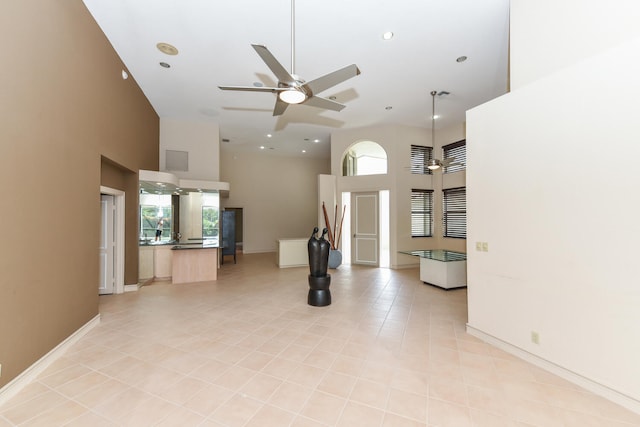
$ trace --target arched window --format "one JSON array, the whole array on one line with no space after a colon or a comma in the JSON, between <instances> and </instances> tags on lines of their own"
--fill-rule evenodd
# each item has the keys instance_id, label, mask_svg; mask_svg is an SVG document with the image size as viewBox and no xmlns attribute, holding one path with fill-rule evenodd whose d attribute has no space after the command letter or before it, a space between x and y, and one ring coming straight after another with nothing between
<instances>
[{"instance_id":1,"label":"arched window","mask_svg":"<svg viewBox=\"0 0 640 427\"><path fill-rule=\"evenodd\" d=\"M358 176L380 174L387 174L387 157L385 149L377 143L372 141L361 141L354 144L345 152L342 163L343 169L343 176Z\"/></svg>"}]
</instances>

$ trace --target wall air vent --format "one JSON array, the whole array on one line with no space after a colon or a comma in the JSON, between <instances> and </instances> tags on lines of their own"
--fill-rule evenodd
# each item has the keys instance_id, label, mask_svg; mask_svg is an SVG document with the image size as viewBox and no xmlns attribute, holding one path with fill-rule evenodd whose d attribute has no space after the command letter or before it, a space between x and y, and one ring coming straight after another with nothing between
<instances>
[{"instance_id":1,"label":"wall air vent","mask_svg":"<svg viewBox=\"0 0 640 427\"><path fill-rule=\"evenodd\" d=\"M189 170L188 157L189 152L185 151L166 150L165 161L165 169L169 171L182 171L186 172Z\"/></svg>"}]
</instances>

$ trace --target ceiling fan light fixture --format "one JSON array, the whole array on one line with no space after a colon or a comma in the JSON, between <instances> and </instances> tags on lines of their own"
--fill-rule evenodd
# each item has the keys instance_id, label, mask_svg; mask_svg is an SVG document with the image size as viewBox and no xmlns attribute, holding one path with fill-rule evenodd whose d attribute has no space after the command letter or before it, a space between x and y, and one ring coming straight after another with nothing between
<instances>
[{"instance_id":1,"label":"ceiling fan light fixture","mask_svg":"<svg viewBox=\"0 0 640 427\"><path fill-rule=\"evenodd\" d=\"M427 163L427 168L430 170L436 170L440 168L441 166L441 162L437 159L430 159Z\"/></svg>"},{"instance_id":2,"label":"ceiling fan light fixture","mask_svg":"<svg viewBox=\"0 0 640 427\"><path fill-rule=\"evenodd\" d=\"M286 89L288 90L281 91L278 96L284 102L291 104L297 104L301 103L306 100L306 95L302 92L298 90L294 89Z\"/></svg>"}]
</instances>

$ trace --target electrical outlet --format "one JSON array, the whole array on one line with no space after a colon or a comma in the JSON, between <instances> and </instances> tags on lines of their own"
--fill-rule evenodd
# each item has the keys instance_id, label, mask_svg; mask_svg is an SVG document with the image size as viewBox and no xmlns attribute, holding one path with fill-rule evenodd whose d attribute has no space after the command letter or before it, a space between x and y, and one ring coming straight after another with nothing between
<instances>
[{"instance_id":1,"label":"electrical outlet","mask_svg":"<svg viewBox=\"0 0 640 427\"><path fill-rule=\"evenodd\" d=\"M488 252L488 242L482 242L482 251L484 252Z\"/></svg>"},{"instance_id":2,"label":"electrical outlet","mask_svg":"<svg viewBox=\"0 0 640 427\"><path fill-rule=\"evenodd\" d=\"M540 340L539 333L536 331L532 331L531 334L531 339L532 343L537 344L541 343L540 342Z\"/></svg>"},{"instance_id":3,"label":"electrical outlet","mask_svg":"<svg viewBox=\"0 0 640 427\"><path fill-rule=\"evenodd\" d=\"M482 251L482 242L476 242L476 251Z\"/></svg>"}]
</instances>

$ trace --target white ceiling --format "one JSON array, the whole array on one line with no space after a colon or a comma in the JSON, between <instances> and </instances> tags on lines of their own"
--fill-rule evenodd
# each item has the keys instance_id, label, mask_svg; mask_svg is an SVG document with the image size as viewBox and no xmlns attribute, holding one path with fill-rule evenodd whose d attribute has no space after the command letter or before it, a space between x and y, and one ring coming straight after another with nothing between
<instances>
[{"instance_id":1,"label":"white ceiling","mask_svg":"<svg viewBox=\"0 0 640 427\"><path fill-rule=\"evenodd\" d=\"M270 93L221 91L217 85L251 86L255 81L271 87L276 84L275 77L250 45L263 44L291 72L291 0L83 0L86 5L160 117L219 123L223 150L258 150L262 144L269 153L300 156L329 157L329 139L333 131L379 124L396 124L431 128L431 91L449 91L450 95L436 97L437 129L464 122L466 110L506 93L507 81L509 0L298 0L295 5L295 73L307 81L354 63L360 68L361 74L319 94L324 97L333 96L347 107L339 112L292 104L282 116L272 117L275 95ZM160 42L168 43L180 50L177 56L166 55L155 47ZM387 41L381 39L384 31L393 31L394 39ZM460 64L455 59L463 55L469 58ZM171 64L169 69L159 66L160 62Z\"/></svg>"}]
</instances>

